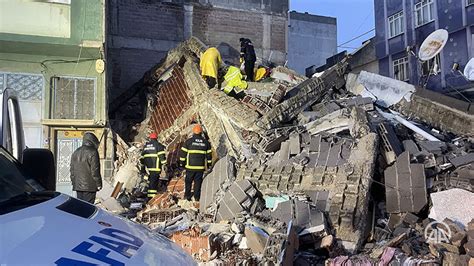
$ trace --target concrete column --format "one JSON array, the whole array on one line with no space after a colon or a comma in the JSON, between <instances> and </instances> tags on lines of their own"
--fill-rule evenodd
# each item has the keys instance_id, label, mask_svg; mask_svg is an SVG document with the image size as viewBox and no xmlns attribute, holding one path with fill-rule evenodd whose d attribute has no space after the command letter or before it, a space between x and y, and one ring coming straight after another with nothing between
<instances>
[{"instance_id":1,"label":"concrete column","mask_svg":"<svg viewBox=\"0 0 474 266\"><path fill-rule=\"evenodd\" d=\"M266 59L268 59L270 55L271 49L271 24L272 22L271 15L265 14L263 16L263 24L262 53L262 57Z\"/></svg>"},{"instance_id":2,"label":"concrete column","mask_svg":"<svg viewBox=\"0 0 474 266\"><path fill-rule=\"evenodd\" d=\"M193 5L189 5L185 4L184 7L184 33L183 31L184 39L186 40L192 37L193 33Z\"/></svg>"}]
</instances>

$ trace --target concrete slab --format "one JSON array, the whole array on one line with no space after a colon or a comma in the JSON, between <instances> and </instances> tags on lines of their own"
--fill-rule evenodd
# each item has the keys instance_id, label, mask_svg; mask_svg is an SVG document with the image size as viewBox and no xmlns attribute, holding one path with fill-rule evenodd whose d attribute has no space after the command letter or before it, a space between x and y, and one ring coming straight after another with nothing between
<instances>
[{"instance_id":1,"label":"concrete slab","mask_svg":"<svg viewBox=\"0 0 474 266\"><path fill-rule=\"evenodd\" d=\"M468 223L473 219L474 215L474 193L458 188L447 190L430 194L433 205L430 211L429 217L436 220L441 222L446 218L448 218L459 224L461 224L465 227L467 227Z\"/></svg>"},{"instance_id":2,"label":"concrete slab","mask_svg":"<svg viewBox=\"0 0 474 266\"><path fill-rule=\"evenodd\" d=\"M468 153L468 154L461 156L455 157L448 160L456 167L459 167L464 165L469 164L474 162L474 153Z\"/></svg>"},{"instance_id":3,"label":"concrete slab","mask_svg":"<svg viewBox=\"0 0 474 266\"><path fill-rule=\"evenodd\" d=\"M290 136L289 142L290 148L289 146L290 151L290 155L296 155L300 153L301 151L300 135L299 134L295 134Z\"/></svg>"},{"instance_id":4,"label":"concrete slab","mask_svg":"<svg viewBox=\"0 0 474 266\"><path fill-rule=\"evenodd\" d=\"M217 161L213 168L211 173L204 178L202 185L202 189L200 201L200 212L205 213L207 208L215 201L214 197L217 192L226 181L230 181L235 179L235 173L233 161L230 156L226 156L221 159Z\"/></svg>"},{"instance_id":5,"label":"concrete slab","mask_svg":"<svg viewBox=\"0 0 474 266\"><path fill-rule=\"evenodd\" d=\"M395 163L384 171L386 191L386 208L389 213L411 212L418 213L427 203L426 179L423 164L410 164L409 152L405 151L398 157Z\"/></svg>"}]
</instances>

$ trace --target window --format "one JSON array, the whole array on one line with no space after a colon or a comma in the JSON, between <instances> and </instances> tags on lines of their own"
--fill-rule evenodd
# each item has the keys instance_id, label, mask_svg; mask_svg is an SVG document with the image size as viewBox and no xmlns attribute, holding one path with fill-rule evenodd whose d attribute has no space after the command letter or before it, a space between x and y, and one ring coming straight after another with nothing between
<instances>
[{"instance_id":1,"label":"window","mask_svg":"<svg viewBox=\"0 0 474 266\"><path fill-rule=\"evenodd\" d=\"M474 4L474 0L466 0L466 6L473 5Z\"/></svg>"},{"instance_id":2,"label":"window","mask_svg":"<svg viewBox=\"0 0 474 266\"><path fill-rule=\"evenodd\" d=\"M423 0L415 4L415 22L417 27L428 23L434 20L433 16L434 12L434 5L433 0Z\"/></svg>"},{"instance_id":3,"label":"window","mask_svg":"<svg viewBox=\"0 0 474 266\"><path fill-rule=\"evenodd\" d=\"M389 38L391 38L401 34L404 32L404 16L403 11L400 12L393 15L388 18L389 24Z\"/></svg>"},{"instance_id":4,"label":"window","mask_svg":"<svg viewBox=\"0 0 474 266\"><path fill-rule=\"evenodd\" d=\"M433 58L427 61L422 64L422 74L425 76L438 74L440 71L440 53Z\"/></svg>"},{"instance_id":5,"label":"window","mask_svg":"<svg viewBox=\"0 0 474 266\"><path fill-rule=\"evenodd\" d=\"M55 79L54 86L54 104L53 119L71 119L90 120L94 119L95 111L95 79L85 78L59 77Z\"/></svg>"},{"instance_id":6,"label":"window","mask_svg":"<svg viewBox=\"0 0 474 266\"><path fill-rule=\"evenodd\" d=\"M393 65L394 77L395 79L403 81L407 81L409 80L408 71L408 67L409 67L408 63L408 59L409 58L405 57L393 61Z\"/></svg>"}]
</instances>

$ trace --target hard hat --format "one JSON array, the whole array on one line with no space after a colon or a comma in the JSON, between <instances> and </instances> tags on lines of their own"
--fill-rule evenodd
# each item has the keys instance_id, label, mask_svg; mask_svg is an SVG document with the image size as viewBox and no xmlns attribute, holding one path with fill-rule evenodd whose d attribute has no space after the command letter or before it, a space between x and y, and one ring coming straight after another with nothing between
<instances>
[{"instance_id":1,"label":"hard hat","mask_svg":"<svg viewBox=\"0 0 474 266\"><path fill-rule=\"evenodd\" d=\"M193 130L192 130L194 134L201 134L203 130L202 129L201 125L200 124L196 124L195 126L194 124Z\"/></svg>"},{"instance_id":2,"label":"hard hat","mask_svg":"<svg viewBox=\"0 0 474 266\"><path fill-rule=\"evenodd\" d=\"M153 132L151 134L150 132L149 138L152 139L157 139L158 136L157 133Z\"/></svg>"}]
</instances>

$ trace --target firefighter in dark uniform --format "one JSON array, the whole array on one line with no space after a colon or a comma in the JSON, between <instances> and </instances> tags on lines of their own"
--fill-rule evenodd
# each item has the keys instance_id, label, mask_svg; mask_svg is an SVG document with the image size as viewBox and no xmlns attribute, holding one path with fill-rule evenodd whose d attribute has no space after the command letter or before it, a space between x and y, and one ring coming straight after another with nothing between
<instances>
[{"instance_id":1,"label":"firefighter in dark uniform","mask_svg":"<svg viewBox=\"0 0 474 266\"><path fill-rule=\"evenodd\" d=\"M241 51L240 54L240 63L244 62L246 78L247 81L254 81L254 69L256 60L256 56L255 52L254 47L250 39L244 38L240 38Z\"/></svg>"},{"instance_id":2,"label":"firefighter in dark uniform","mask_svg":"<svg viewBox=\"0 0 474 266\"><path fill-rule=\"evenodd\" d=\"M186 200L190 201L192 196L191 193L191 186L194 180L194 200L199 201L201 192L201 188L204 172L211 167L212 161L212 155L211 146L207 139L202 136L202 127L197 123L193 128L193 136L186 141L180 151L180 165L186 168L185 187L185 194L184 196Z\"/></svg>"},{"instance_id":3,"label":"firefighter in dark uniform","mask_svg":"<svg viewBox=\"0 0 474 266\"><path fill-rule=\"evenodd\" d=\"M142 154L142 161L146 171L148 173L149 187L148 185L147 198L150 200L157 194L160 183L160 174L166 163L165 147L157 141L157 134L153 132L149 136L149 141L145 145Z\"/></svg>"}]
</instances>

